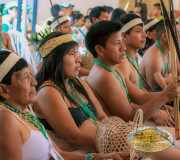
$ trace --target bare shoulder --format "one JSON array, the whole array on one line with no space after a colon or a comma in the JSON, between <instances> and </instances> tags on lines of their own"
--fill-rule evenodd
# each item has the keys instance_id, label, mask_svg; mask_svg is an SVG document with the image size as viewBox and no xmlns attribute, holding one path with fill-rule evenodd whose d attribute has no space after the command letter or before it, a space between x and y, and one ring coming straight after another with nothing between
<instances>
[{"instance_id":1,"label":"bare shoulder","mask_svg":"<svg viewBox=\"0 0 180 160\"><path fill-rule=\"evenodd\" d=\"M6 109L0 108L0 127L1 125L0 134L3 133L1 132L6 133L7 131L14 130L12 129L16 126L17 129L17 120L13 114L9 111Z\"/></svg>"},{"instance_id":2,"label":"bare shoulder","mask_svg":"<svg viewBox=\"0 0 180 160\"><path fill-rule=\"evenodd\" d=\"M159 50L158 50L154 47L150 47L152 48L148 49L143 57L142 62L142 64L146 65L150 64L154 64L158 62L160 58L161 58L159 54Z\"/></svg>"}]
</instances>

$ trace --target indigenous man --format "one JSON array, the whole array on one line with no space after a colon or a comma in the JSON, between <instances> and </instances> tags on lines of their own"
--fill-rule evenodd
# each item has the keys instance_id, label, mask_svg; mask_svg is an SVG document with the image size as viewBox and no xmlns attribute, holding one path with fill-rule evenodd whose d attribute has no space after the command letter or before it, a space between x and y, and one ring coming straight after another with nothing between
<instances>
[{"instance_id":1,"label":"indigenous man","mask_svg":"<svg viewBox=\"0 0 180 160\"><path fill-rule=\"evenodd\" d=\"M120 32L121 25L117 22L108 22L102 21L92 26L86 36L85 40L87 49L92 53L95 58L95 64L92 69L88 77L87 81L90 86L93 90L101 104L104 110L108 116L114 115L120 117L126 121L133 120L135 114L137 109L141 108L144 113L144 121L150 119L157 110L164 104L170 101L176 97L178 93L177 88L174 81L169 84L162 92L158 93L146 93L144 92L127 79L122 74L117 71L113 69L114 65L122 63L126 56L124 55L125 48L122 42L122 38ZM171 122L167 121L168 125L172 126Z\"/></svg>"},{"instance_id":2,"label":"indigenous man","mask_svg":"<svg viewBox=\"0 0 180 160\"><path fill-rule=\"evenodd\" d=\"M0 51L2 49L6 49L10 50L15 53L13 48L11 44L11 40L9 34L5 32L2 32L2 24L3 26L2 21L2 16L0 12Z\"/></svg>"},{"instance_id":3,"label":"indigenous man","mask_svg":"<svg viewBox=\"0 0 180 160\"><path fill-rule=\"evenodd\" d=\"M156 3L153 5L152 14L153 18L157 18L159 21L163 19L163 16L161 14L161 7L160 3Z\"/></svg>"},{"instance_id":4,"label":"indigenous man","mask_svg":"<svg viewBox=\"0 0 180 160\"><path fill-rule=\"evenodd\" d=\"M135 85L144 91L147 92L147 91L143 89L142 85L142 81L140 76L136 69L139 70L139 66L137 58L137 54L138 50L143 48L145 44L146 40L146 34L143 28L143 23L139 16L138 16L134 14L126 14L121 20L121 21L124 25L122 29L121 30L122 41L126 48L125 55L126 53L126 56L123 61L123 62L117 65L116 64L116 68L122 72L125 75L126 79L130 81ZM156 113L153 115L151 120L156 123L156 125L167 125L170 123L166 123L167 121L171 123L173 123L172 119L170 118L164 110L160 110L160 113ZM173 115L173 108L168 106L167 105L168 108L171 112Z\"/></svg>"},{"instance_id":5,"label":"indigenous man","mask_svg":"<svg viewBox=\"0 0 180 160\"><path fill-rule=\"evenodd\" d=\"M138 59L137 58L137 54L138 50L143 48L145 44L146 40L146 34L143 28L143 23L140 17L134 14L126 14L121 20L121 21L124 25L121 31L122 41L125 47L126 47L126 51L125 52L126 56L123 61L123 62L117 65L116 64L116 68L123 72L123 73L128 80L129 80L135 85L142 89L142 84L140 75L137 72L134 68L134 67L137 69L139 69ZM133 65L131 64L132 62L133 64Z\"/></svg>"},{"instance_id":6,"label":"indigenous man","mask_svg":"<svg viewBox=\"0 0 180 160\"><path fill-rule=\"evenodd\" d=\"M89 17L92 24L95 23L99 22L100 21L109 21L108 17L108 13L106 9L104 7L98 6L94 8L93 8L90 13Z\"/></svg>"},{"instance_id":7,"label":"indigenous man","mask_svg":"<svg viewBox=\"0 0 180 160\"><path fill-rule=\"evenodd\" d=\"M168 30L167 25L165 28L164 24L163 20L159 22L156 27L156 35L157 39L155 44L152 47L147 50L145 55L144 56L140 65L140 70L142 74L146 79L148 83L151 87L152 89L157 91L161 90L165 88L167 83L171 80L171 76L170 78L169 75L171 72L171 62L169 52L168 37L166 33L166 27ZM177 59L177 67L178 75L180 75L180 67L178 57ZM143 83L143 87L147 88L148 87L144 84Z\"/></svg>"}]
</instances>

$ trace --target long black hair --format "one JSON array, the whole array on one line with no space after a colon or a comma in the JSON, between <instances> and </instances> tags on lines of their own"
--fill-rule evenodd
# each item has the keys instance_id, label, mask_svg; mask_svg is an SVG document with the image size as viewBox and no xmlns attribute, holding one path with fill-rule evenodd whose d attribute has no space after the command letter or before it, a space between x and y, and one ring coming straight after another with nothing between
<instances>
[{"instance_id":1,"label":"long black hair","mask_svg":"<svg viewBox=\"0 0 180 160\"><path fill-rule=\"evenodd\" d=\"M78 46L78 43L75 41L71 41L69 42L68 42L58 46L50 52L47 56L43 58L43 63L41 68L39 72L37 73L36 78L38 84L37 85L37 89L42 85L44 81L51 80L60 88L61 88L65 95L70 101L78 106L80 105L70 97L72 96L69 96L68 92L65 86L65 78L63 63L63 58L73 47ZM78 91L79 92L83 94L88 100L89 101L91 101L86 91L83 86L79 81L79 80L75 78L76 79L69 79L69 83L70 81ZM67 33L57 32L53 32L44 38L41 42L39 46L40 47L46 43L50 39L64 35L68 34Z\"/></svg>"},{"instance_id":2,"label":"long black hair","mask_svg":"<svg viewBox=\"0 0 180 160\"><path fill-rule=\"evenodd\" d=\"M136 4L135 7L141 8L140 13L141 17L143 22L147 21L148 17L147 19L147 6L144 2L140 2Z\"/></svg>"}]
</instances>

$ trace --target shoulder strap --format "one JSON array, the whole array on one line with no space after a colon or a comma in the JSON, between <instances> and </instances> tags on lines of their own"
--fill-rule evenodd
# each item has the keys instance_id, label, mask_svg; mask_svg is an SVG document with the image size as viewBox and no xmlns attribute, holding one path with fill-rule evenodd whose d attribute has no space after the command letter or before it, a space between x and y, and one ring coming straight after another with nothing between
<instances>
[{"instance_id":1,"label":"shoulder strap","mask_svg":"<svg viewBox=\"0 0 180 160\"><path fill-rule=\"evenodd\" d=\"M54 85L46 85L39 87L37 90L37 92L41 89L48 86L51 87L55 88L59 93L60 93L59 89ZM65 100L64 95L62 93L61 95L62 97L65 102Z\"/></svg>"}]
</instances>

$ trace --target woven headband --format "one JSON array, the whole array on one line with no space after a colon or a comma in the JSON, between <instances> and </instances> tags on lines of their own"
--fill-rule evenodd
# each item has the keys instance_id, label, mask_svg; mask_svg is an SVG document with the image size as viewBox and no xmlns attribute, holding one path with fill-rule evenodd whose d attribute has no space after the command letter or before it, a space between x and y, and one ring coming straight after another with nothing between
<instances>
[{"instance_id":1,"label":"woven headband","mask_svg":"<svg viewBox=\"0 0 180 160\"><path fill-rule=\"evenodd\" d=\"M59 24L60 23L60 24L66 21L70 21L70 19L66 16L62 16L64 17L59 18L57 22L57 20L55 21L50 25L51 29L52 29L56 28ZM58 22L59 20L59 23Z\"/></svg>"},{"instance_id":2,"label":"woven headband","mask_svg":"<svg viewBox=\"0 0 180 160\"><path fill-rule=\"evenodd\" d=\"M49 40L44 44L41 46L39 50L40 54L40 55L42 58L47 56L50 52L58 46L65 43L72 41L74 41L72 35L68 34L65 34L67 35L63 35L58 37L53 38Z\"/></svg>"},{"instance_id":3,"label":"woven headband","mask_svg":"<svg viewBox=\"0 0 180 160\"><path fill-rule=\"evenodd\" d=\"M159 22L158 19L155 19L151 21L145 25L145 29L146 31L151 27Z\"/></svg>"},{"instance_id":4,"label":"woven headband","mask_svg":"<svg viewBox=\"0 0 180 160\"><path fill-rule=\"evenodd\" d=\"M128 31L129 29L138 24L142 24L141 23L143 24L143 21L139 18L138 18L131 20L131 21L124 25L120 31L121 33L124 32Z\"/></svg>"},{"instance_id":5,"label":"woven headband","mask_svg":"<svg viewBox=\"0 0 180 160\"><path fill-rule=\"evenodd\" d=\"M16 54L12 52L4 61L0 66L0 83L7 74L13 67L18 61L21 57L17 56Z\"/></svg>"}]
</instances>

